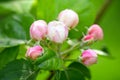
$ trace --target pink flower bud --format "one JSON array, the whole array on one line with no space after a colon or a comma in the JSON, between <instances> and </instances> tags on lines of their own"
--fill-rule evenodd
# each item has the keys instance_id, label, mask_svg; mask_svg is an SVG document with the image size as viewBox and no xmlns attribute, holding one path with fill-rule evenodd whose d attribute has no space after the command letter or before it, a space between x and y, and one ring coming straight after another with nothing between
<instances>
[{"instance_id":1,"label":"pink flower bud","mask_svg":"<svg viewBox=\"0 0 120 80\"><path fill-rule=\"evenodd\" d=\"M47 33L47 23L43 20L39 20L34 22L33 23L30 28L30 35L32 39L37 40L41 40L45 38Z\"/></svg>"},{"instance_id":2,"label":"pink flower bud","mask_svg":"<svg viewBox=\"0 0 120 80\"><path fill-rule=\"evenodd\" d=\"M78 14L72 10L68 9L61 11L58 17L58 20L62 22L64 22L67 27L73 28L78 24L79 20Z\"/></svg>"},{"instance_id":3,"label":"pink flower bud","mask_svg":"<svg viewBox=\"0 0 120 80\"><path fill-rule=\"evenodd\" d=\"M89 66L96 63L97 61L97 55L93 50L89 49L84 51L83 51L81 56L82 58L83 65L84 64L87 66Z\"/></svg>"},{"instance_id":4,"label":"pink flower bud","mask_svg":"<svg viewBox=\"0 0 120 80\"><path fill-rule=\"evenodd\" d=\"M103 38L103 31L101 27L99 25L95 24L91 26L88 30L88 35L92 35L94 38L94 40L102 40Z\"/></svg>"},{"instance_id":5,"label":"pink flower bud","mask_svg":"<svg viewBox=\"0 0 120 80\"><path fill-rule=\"evenodd\" d=\"M40 46L36 46L28 48L27 52L26 53L26 57L28 57L34 60L41 55L42 55L42 54L44 51L42 47Z\"/></svg>"},{"instance_id":6,"label":"pink flower bud","mask_svg":"<svg viewBox=\"0 0 120 80\"><path fill-rule=\"evenodd\" d=\"M67 38L68 34L68 29L63 22L57 21L53 21L49 23L48 26L48 38L52 41L56 43L61 43Z\"/></svg>"},{"instance_id":7,"label":"pink flower bud","mask_svg":"<svg viewBox=\"0 0 120 80\"><path fill-rule=\"evenodd\" d=\"M83 41L85 42L89 42L94 40L94 37L91 35L86 35L85 37L84 35Z\"/></svg>"}]
</instances>

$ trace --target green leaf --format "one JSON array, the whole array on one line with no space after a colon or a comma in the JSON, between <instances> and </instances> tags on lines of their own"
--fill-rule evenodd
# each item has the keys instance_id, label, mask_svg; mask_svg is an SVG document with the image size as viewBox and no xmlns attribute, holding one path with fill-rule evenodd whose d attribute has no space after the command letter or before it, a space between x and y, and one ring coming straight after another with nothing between
<instances>
[{"instance_id":1,"label":"green leaf","mask_svg":"<svg viewBox=\"0 0 120 80\"><path fill-rule=\"evenodd\" d=\"M91 75L89 69L85 66L79 62L73 62L73 63L69 65L69 68L75 69L81 72L83 76L87 77L89 80L91 77Z\"/></svg>"},{"instance_id":2,"label":"green leaf","mask_svg":"<svg viewBox=\"0 0 120 80\"><path fill-rule=\"evenodd\" d=\"M0 7L1 11L0 9L0 15L3 15L10 12L23 13L25 13L29 12L32 5L33 0L28 0L30 1L26 0L11 0L10 2L10 0L6 2L2 2L0 3Z\"/></svg>"},{"instance_id":3,"label":"green leaf","mask_svg":"<svg viewBox=\"0 0 120 80\"><path fill-rule=\"evenodd\" d=\"M80 72L76 69L68 69L66 70L57 72L54 77L53 80L85 80L84 76L80 73L82 72Z\"/></svg>"},{"instance_id":4,"label":"green leaf","mask_svg":"<svg viewBox=\"0 0 120 80\"><path fill-rule=\"evenodd\" d=\"M58 58L56 54L53 50L46 48L45 47L45 51L42 57L41 55L35 62L36 66L37 64L39 68L46 70L56 70L61 68L63 63L62 59Z\"/></svg>"},{"instance_id":5,"label":"green leaf","mask_svg":"<svg viewBox=\"0 0 120 80\"><path fill-rule=\"evenodd\" d=\"M28 39L26 40L30 39L29 30L29 29L31 25L34 21L35 19L31 14L27 13L28 14L22 14L14 15L12 16L14 20L18 22L21 26L23 29L25 37L26 35L25 39Z\"/></svg>"},{"instance_id":6,"label":"green leaf","mask_svg":"<svg viewBox=\"0 0 120 80\"><path fill-rule=\"evenodd\" d=\"M9 47L13 47L21 44L25 44L26 43L22 40L12 39L0 39L0 47L4 47L2 48Z\"/></svg>"},{"instance_id":7,"label":"green leaf","mask_svg":"<svg viewBox=\"0 0 120 80\"><path fill-rule=\"evenodd\" d=\"M0 28L0 47L10 47L22 44L25 44L25 40L26 40L30 39L29 32L29 28L31 24L34 20L33 18L30 14L26 14L22 15L20 14L18 15L13 15L6 18L2 20L1 19L0 25L1 23Z\"/></svg>"},{"instance_id":8,"label":"green leaf","mask_svg":"<svg viewBox=\"0 0 120 80\"><path fill-rule=\"evenodd\" d=\"M0 80L35 80L36 75L35 77L36 72L33 70L33 66L27 61L23 59L19 59L21 60L17 60L13 61L6 65L7 66L3 68L0 72Z\"/></svg>"},{"instance_id":9,"label":"green leaf","mask_svg":"<svg viewBox=\"0 0 120 80\"><path fill-rule=\"evenodd\" d=\"M54 74L53 80L85 80L86 76L89 80L91 77L90 72L87 67L82 64L78 62L72 62L74 63L70 64L68 68L61 71L56 71L55 76Z\"/></svg>"},{"instance_id":10,"label":"green leaf","mask_svg":"<svg viewBox=\"0 0 120 80\"><path fill-rule=\"evenodd\" d=\"M108 54L109 56L110 54L110 52L108 47L104 45L103 47L102 45L102 48L100 50Z\"/></svg>"},{"instance_id":11,"label":"green leaf","mask_svg":"<svg viewBox=\"0 0 120 80\"><path fill-rule=\"evenodd\" d=\"M48 80L46 79L50 76L50 72L46 70L41 70L38 74L36 80Z\"/></svg>"},{"instance_id":12,"label":"green leaf","mask_svg":"<svg viewBox=\"0 0 120 80\"><path fill-rule=\"evenodd\" d=\"M52 57L54 58L49 59L44 62L43 61L40 65L39 63L39 67L40 69L49 70L58 70L62 68L63 64L63 63L62 59L61 59L57 57Z\"/></svg>"},{"instance_id":13,"label":"green leaf","mask_svg":"<svg viewBox=\"0 0 120 80\"><path fill-rule=\"evenodd\" d=\"M3 38L13 38L23 40L29 39L29 28L32 23L34 20L34 18L29 14L23 14L25 15L20 14L18 15L12 15L3 19L0 23L1 24L0 27L1 28L0 31L0 39Z\"/></svg>"},{"instance_id":14,"label":"green leaf","mask_svg":"<svg viewBox=\"0 0 120 80\"><path fill-rule=\"evenodd\" d=\"M0 53L0 69L6 65L7 63L12 61L15 60L19 51L19 46L15 46L15 47L6 48L1 52Z\"/></svg>"},{"instance_id":15,"label":"green leaf","mask_svg":"<svg viewBox=\"0 0 120 80\"><path fill-rule=\"evenodd\" d=\"M97 53L99 55L104 56L108 56L108 53L105 52L100 50L93 49L93 51Z\"/></svg>"},{"instance_id":16,"label":"green leaf","mask_svg":"<svg viewBox=\"0 0 120 80\"><path fill-rule=\"evenodd\" d=\"M17 56L17 59L25 58L25 54L27 50L27 45L25 44L21 45L19 47L19 52Z\"/></svg>"}]
</instances>

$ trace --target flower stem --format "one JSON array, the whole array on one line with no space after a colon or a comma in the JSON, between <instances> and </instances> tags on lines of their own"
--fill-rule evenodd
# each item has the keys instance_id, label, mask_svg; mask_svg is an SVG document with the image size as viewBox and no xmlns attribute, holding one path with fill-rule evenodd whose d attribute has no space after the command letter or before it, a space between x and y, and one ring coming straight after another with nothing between
<instances>
[{"instance_id":1,"label":"flower stem","mask_svg":"<svg viewBox=\"0 0 120 80\"><path fill-rule=\"evenodd\" d=\"M74 50L75 49L79 48L80 47L80 43L82 42L77 42L77 43L67 50L66 50L63 52L61 52L61 56L62 55L66 54Z\"/></svg>"},{"instance_id":2,"label":"flower stem","mask_svg":"<svg viewBox=\"0 0 120 80\"><path fill-rule=\"evenodd\" d=\"M57 54L60 59L61 57L60 53L61 45L61 44L57 44L57 53L55 54Z\"/></svg>"}]
</instances>

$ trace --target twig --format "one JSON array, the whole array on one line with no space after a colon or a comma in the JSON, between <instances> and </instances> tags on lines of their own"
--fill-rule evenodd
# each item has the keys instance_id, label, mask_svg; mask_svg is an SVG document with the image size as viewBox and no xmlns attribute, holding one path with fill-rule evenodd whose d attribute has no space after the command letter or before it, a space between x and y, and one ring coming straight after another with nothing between
<instances>
[{"instance_id":1,"label":"twig","mask_svg":"<svg viewBox=\"0 0 120 80\"><path fill-rule=\"evenodd\" d=\"M99 23L99 22L108 8L112 1L113 0L106 0L105 2L99 11L97 15L94 23Z\"/></svg>"}]
</instances>

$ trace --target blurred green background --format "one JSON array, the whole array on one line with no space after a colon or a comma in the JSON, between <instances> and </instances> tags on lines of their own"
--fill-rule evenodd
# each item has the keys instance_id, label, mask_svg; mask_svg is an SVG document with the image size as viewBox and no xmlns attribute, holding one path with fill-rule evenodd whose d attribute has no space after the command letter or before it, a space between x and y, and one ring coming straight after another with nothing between
<instances>
[{"instance_id":1,"label":"blurred green background","mask_svg":"<svg viewBox=\"0 0 120 80\"><path fill-rule=\"evenodd\" d=\"M99 23L103 28L104 32L104 40L101 42L95 45L97 47L101 45L104 45L108 47L112 57L111 59L102 57L99 58L98 64L91 67L92 75L92 80L119 80L120 78L120 45L119 47L120 43L120 17L120 0L110 0L112 1L110 5L107 9L102 17L102 18Z\"/></svg>"},{"instance_id":2,"label":"blurred green background","mask_svg":"<svg viewBox=\"0 0 120 80\"><path fill-rule=\"evenodd\" d=\"M103 46L107 47L111 57L99 57L98 64L91 66L90 68L92 75L92 80L120 80L120 57L119 59L120 53L120 28L120 0L12 0L14 1L8 0L1 0L0 3L0 40L7 39L14 39L12 38L19 40L28 40L29 38L29 27L34 20L39 19L44 19L48 22L51 20L56 19L57 14L62 10L68 8L75 10L79 15L80 19L80 22L77 29L79 29L78 33L79 32L81 32L85 31L85 26L89 26L94 23L98 14L102 9L102 15L99 15L100 18L99 19L97 23L100 24L104 31L104 40L99 42L98 42L91 47L100 49L102 45ZM75 30L74 30L70 32L70 38L77 38L81 36L83 34L74 34L75 32ZM10 47L5 45L7 43L4 43L4 46L0 42L0 52L7 47L7 48ZM2 54L0 56L1 59L0 64L4 64L4 60ZM14 46L22 43L19 42L19 44L16 40L16 44L10 44L10 46ZM105 3L108 3L104 9L103 7ZM18 58L21 58L22 54L19 54ZM12 61L13 60L11 57L10 61ZM19 53L23 53L24 56L24 53L23 52L19 52ZM13 58L16 55L12 55ZM9 61L5 61L5 63L9 62ZM12 15L12 19L11 17ZM7 28L6 26L7 24ZM19 28L19 32L18 30Z\"/></svg>"}]
</instances>

